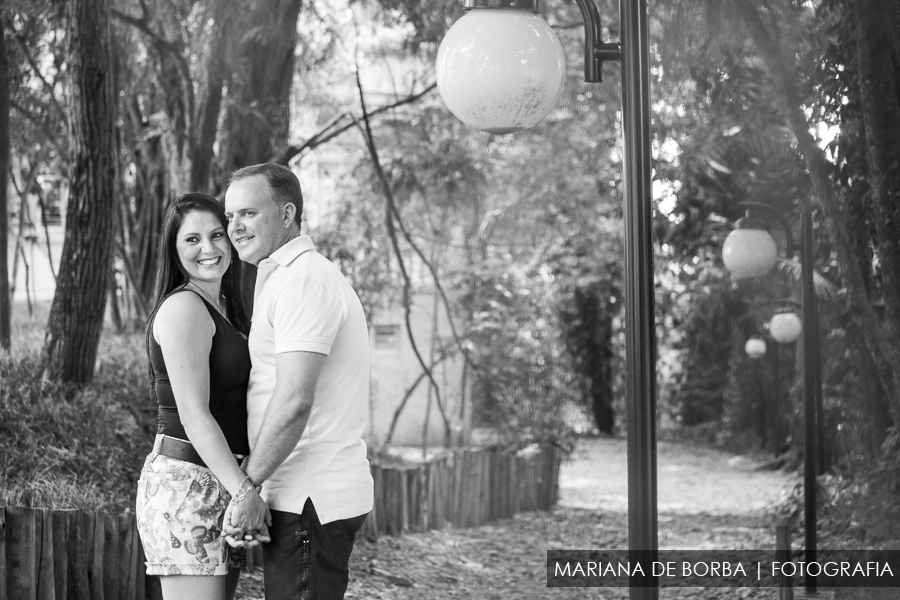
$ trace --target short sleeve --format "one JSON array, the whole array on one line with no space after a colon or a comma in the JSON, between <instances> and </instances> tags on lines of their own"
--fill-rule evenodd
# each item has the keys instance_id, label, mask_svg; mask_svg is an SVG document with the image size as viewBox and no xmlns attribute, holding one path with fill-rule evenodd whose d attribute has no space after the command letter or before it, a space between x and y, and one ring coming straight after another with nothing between
<instances>
[{"instance_id":1,"label":"short sleeve","mask_svg":"<svg viewBox=\"0 0 900 600\"><path fill-rule=\"evenodd\" d=\"M322 284L305 278L298 278L283 283L270 306L270 318L274 331L275 354L288 352L305 351L328 355L337 333L346 319L346 312L336 295Z\"/></svg>"}]
</instances>

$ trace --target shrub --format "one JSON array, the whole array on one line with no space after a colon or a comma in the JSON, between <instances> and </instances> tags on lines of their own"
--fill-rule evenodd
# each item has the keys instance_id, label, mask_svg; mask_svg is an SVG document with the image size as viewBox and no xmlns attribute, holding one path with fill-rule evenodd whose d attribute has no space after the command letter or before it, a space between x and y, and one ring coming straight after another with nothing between
<instances>
[{"instance_id":1,"label":"shrub","mask_svg":"<svg viewBox=\"0 0 900 600\"><path fill-rule=\"evenodd\" d=\"M155 410L148 398L146 363L139 334L124 336L106 333L101 343L100 359L94 382L82 390L42 378L37 351L31 347L11 354L0 353L0 506L20 506L58 509L69 508L122 511L131 509L142 460L150 450L155 429Z\"/></svg>"}]
</instances>

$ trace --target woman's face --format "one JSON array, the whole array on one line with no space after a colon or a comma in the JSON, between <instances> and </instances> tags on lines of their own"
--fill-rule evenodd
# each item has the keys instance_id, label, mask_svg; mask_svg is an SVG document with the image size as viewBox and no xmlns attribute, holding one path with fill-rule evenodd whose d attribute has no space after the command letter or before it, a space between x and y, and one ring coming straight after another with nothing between
<instances>
[{"instance_id":1,"label":"woman's face","mask_svg":"<svg viewBox=\"0 0 900 600\"><path fill-rule=\"evenodd\" d=\"M230 264L232 250L225 229L213 213L202 211L194 211L185 215L176 236L176 250L180 261L192 282L215 282L220 281Z\"/></svg>"}]
</instances>

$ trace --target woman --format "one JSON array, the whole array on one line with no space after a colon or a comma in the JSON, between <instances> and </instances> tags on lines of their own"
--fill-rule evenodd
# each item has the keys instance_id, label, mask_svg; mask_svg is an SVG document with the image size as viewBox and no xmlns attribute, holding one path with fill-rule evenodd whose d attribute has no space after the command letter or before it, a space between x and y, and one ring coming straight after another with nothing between
<instances>
[{"instance_id":1,"label":"woman","mask_svg":"<svg viewBox=\"0 0 900 600\"><path fill-rule=\"evenodd\" d=\"M230 600L234 594L240 570L239 561L222 536L223 519L227 504L259 492L241 469L240 460L248 454L246 395L250 364L247 342L248 320L240 302L238 260L234 260L223 209L214 198L196 192L177 197L167 211L159 246L154 309L148 320L146 335L151 375L151 395L158 403L158 431L153 450L146 459L139 482L136 506L137 523L147 561L147 573L159 575L164 600ZM255 543L268 540L263 516Z\"/></svg>"}]
</instances>

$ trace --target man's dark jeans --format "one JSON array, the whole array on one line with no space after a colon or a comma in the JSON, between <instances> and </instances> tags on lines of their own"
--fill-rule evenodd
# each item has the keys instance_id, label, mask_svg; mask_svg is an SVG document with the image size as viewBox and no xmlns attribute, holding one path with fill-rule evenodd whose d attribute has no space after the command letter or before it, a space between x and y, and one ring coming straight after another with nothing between
<instances>
[{"instance_id":1,"label":"man's dark jeans","mask_svg":"<svg viewBox=\"0 0 900 600\"><path fill-rule=\"evenodd\" d=\"M263 552L266 600L342 600L348 584L349 574L349 561L356 535L362 526L367 515L321 524L312 502L308 499L301 514L271 510L272 525L269 529L272 541L263 545Z\"/></svg>"}]
</instances>

